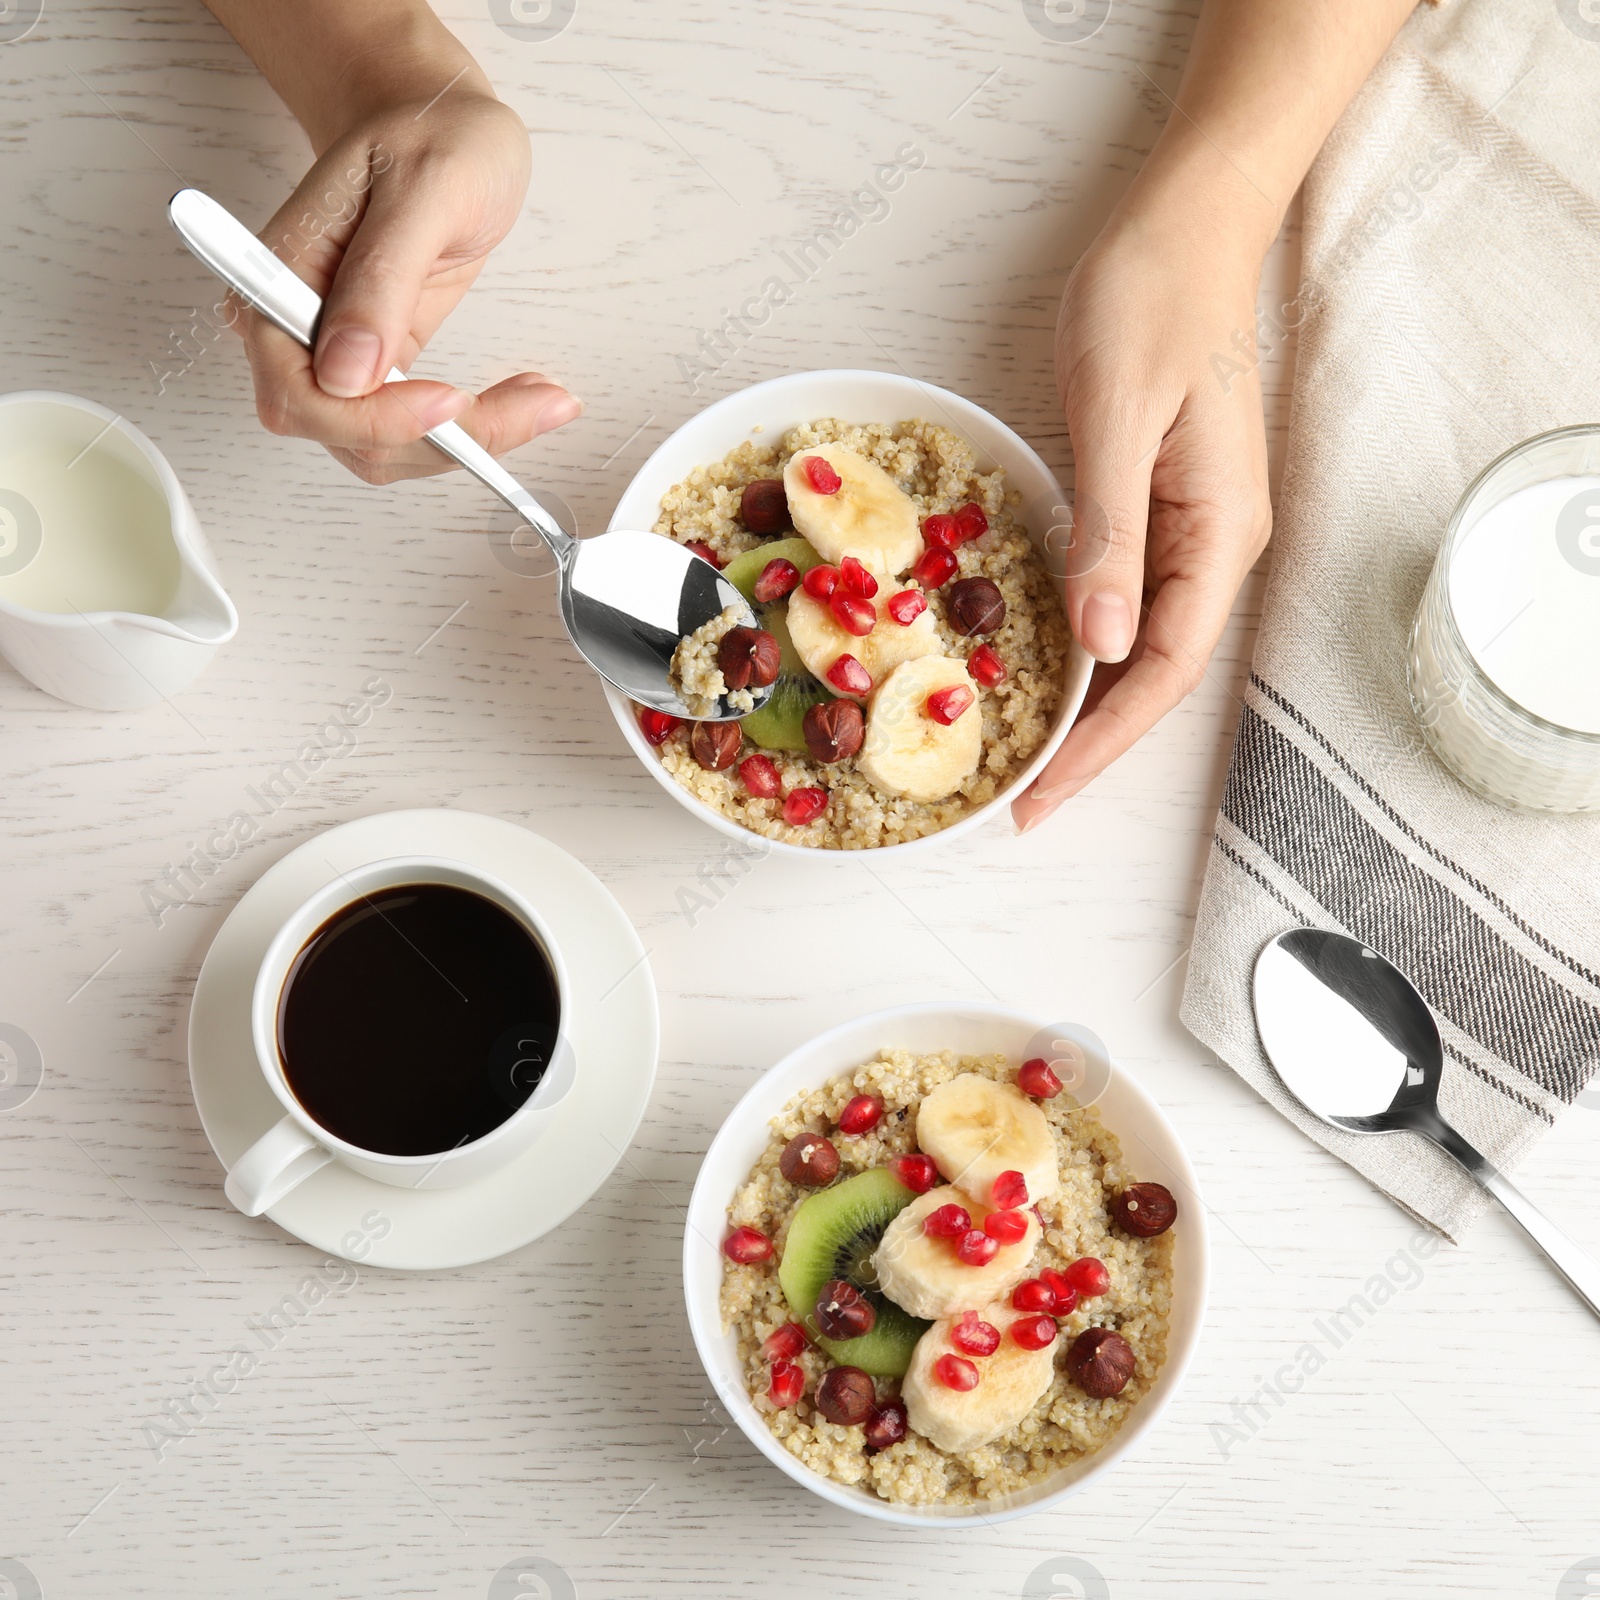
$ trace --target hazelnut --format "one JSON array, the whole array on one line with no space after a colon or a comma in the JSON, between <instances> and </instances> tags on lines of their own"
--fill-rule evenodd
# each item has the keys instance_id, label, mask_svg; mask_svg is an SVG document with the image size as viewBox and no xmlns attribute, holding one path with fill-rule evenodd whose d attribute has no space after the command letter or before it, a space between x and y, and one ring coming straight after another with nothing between
<instances>
[{"instance_id":1,"label":"hazelnut","mask_svg":"<svg viewBox=\"0 0 1600 1600\"><path fill-rule=\"evenodd\" d=\"M951 586L946 596L947 619L955 630L965 636L986 635L998 629L1006 620L1006 604L996 584L984 577L963 578Z\"/></svg>"},{"instance_id":2,"label":"hazelnut","mask_svg":"<svg viewBox=\"0 0 1600 1600\"><path fill-rule=\"evenodd\" d=\"M690 736L690 749L694 758L702 768L713 771L726 769L734 763L742 746L742 732L737 722L698 722L693 724Z\"/></svg>"},{"instance_id":3,"label":"hazelnut","mask_svg":"<svg viewBox=\"0 0 1600 1600\"><path fill-rule=\"evenodd\" d=\"M875 1408L875 1388L872 1378L862 1369L847 1366L833 1368L824 1376L815 1393L815 1406L828 1421L844 1426L854 1426L866 1422Z\"/></svg>"},{"instance_id":4,"label":"hazelnut","mask_svg":"<svg viewBox=\"0 0 1600 1600\"><path fill-rule=\"evenodd\" d=\"M874 1410L865 1427L864 1442L868 1453L874 1453L888 1448L904 1439L908 1431L908 1420L906 1406L900 1400L892 1400Z\"/></svg>"},{"instance_id":5,"label":"hazelnut","mask_svg":"<svg viewBox=\"0 0 1600 1600\"><path fill-rule=\"evenodd\" d=\"M792 529L793 525L783 481L779 479L758 479L747 484L742 491L740 505L740 518L748 532L760 535L770 535Z\"/></svg>"},{"instance_id":6,"label":"hazelnut","mask_svg":"<svg viewBox=\"0 0 1600 1600\"><path fill-rule=\"evenodd\" d=\"M825 1283L819 1293L815 1309L816 1327L823 1337L835 1340L849 1340L871 1332L876 1320L876 1309L854 1285L843 1279L834 1279Z\"/></svg>"},{"instance_id":7,"label":"hazelnut","mask_svg":"<svg viewBox=\"0 0 1600 1600\"><path fill-rule=\"evenodd\" d=\"M834 763L854 755L861 749L864 739L864 717L860 707L851 700L840 698L814 705L805 712L802 729L807 749L812 758L821 763Z\"/></svg>"},{"instance_id":8,"label":"hazelnut","mask_svg":"<svg viewBox=\"0 0 1600 1600\"><path fill-rule=\"evenodd\" d=\"M824 1136L809 1131L795 1136L785 1147L779 1158L779 1168L784 1178L797 1185L820 1187L830 1183L839 1171L840 1159L835 1146Z\"/></svg>"},{"instance_id":9,"label":"hazelnut","mask_svg":"<svg viewBox=\"0 0 1600 1600\"><path fill-rule=\"evenodd\" d=\"M731 690L741 690L751 686L766 687L775 682L779 672L781 650L773 634L757 629L742 626L733 628L721 639L718 650L718 664L727 688Z\"/></svg>"},{"instance_id":10,"label":"hazelnut","mask_svg":"<svg viewBox=\"0 0 1600 1600\"><path fill-rule=\"evenodd\" d=\"M1176 1201L1167 1187L1156 1183L1139 1182L1128 1186L1111 1201L1109 1209L1114 1220L1127 1234L1142 1238L1151 1238L1163 1233L1172 1226L1177 1214Z\"/></svg>"},{"instance_id":11,"label":"hazelnut","mask_svg":"<svg viewBox=\"0 0 1600 1600\"><path fill-rule=\"evenodd\" d=\"M1133 1375L1136 1364L1134 1353L1122 1335L1108 1328L1092 1327L1079 1334L1067 1351L1065 1367L1069 1376L1087 1395L1096 1398L1108 1398L1119 1394Z\"/></svg>"}]
</instances>

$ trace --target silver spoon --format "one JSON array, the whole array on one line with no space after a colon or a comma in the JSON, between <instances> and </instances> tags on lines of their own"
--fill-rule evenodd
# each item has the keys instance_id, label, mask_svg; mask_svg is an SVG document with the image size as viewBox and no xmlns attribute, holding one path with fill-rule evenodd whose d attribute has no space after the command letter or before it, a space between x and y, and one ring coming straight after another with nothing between
<instances>
[{"instance_id":1,"label":"silver spoon","mask_svg":"<svg viewBox=\"0 0 1600 1600\"><path fill-rule=\"evenodd\" d=\"M1564 1234L1443 1118L1436 1103L1445 1060L1437 1024L1425 1001L1399 969L1352 937L1323 930L1298 928L1269 941L1258 958L1254 973L1254 1009L1260 1038L1277 1075L1310 1112L1332 1126L1359 1133L1384 1134L1408 1131L1423 1135L1460 1163L1510 1214L1594 1312L1600 1316L1600 1265Z\"/></svg>"},{"instance_id":2,"label":"silver spoon","mask_svg":"<svg viewBox=\"0 0 1600 1600\"><path fill-rule=\"evenodd\" d=\"M673 540L653 533L620 530L580 541L565 533L531 493L455 423L445 423L425 436L515 510L542 536L557 563L561 617L574 646L597 672L621 692L648 707L682 717L693 716L669 681L670 660L681 641L731 605L741 608L746 626L758 625L749 603L712 565ZM197 258L269 320L309 349L314 347L322 303L318 295L226 209L197 189L182 189L168 203L171 222ZM714 712L697 720L723 721L746 715L748 709L734 709L724 694ZM772 688L750 688L754 707L764 703ZM386 381L404 381L406 374L392 368Z\"/></svg>"}]
</instances>

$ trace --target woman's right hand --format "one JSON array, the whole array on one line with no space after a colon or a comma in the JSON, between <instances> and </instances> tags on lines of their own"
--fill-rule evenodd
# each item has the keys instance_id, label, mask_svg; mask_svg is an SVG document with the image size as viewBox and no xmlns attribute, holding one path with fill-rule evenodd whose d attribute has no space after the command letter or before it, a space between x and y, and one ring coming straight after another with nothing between
<instances>
[{"instance_id":1,"label":"woman's right hand","mask_svg":"<svg viewBox=\"0 0 1600 1600\"><path fill-rule=\"evenodd\" d=\"M508 451L577 417L583 407L564 387L536 371L520 372L475 395L431 379L385 384L388 369L409 367L517 219L530 173L527 133L514 113L490 95L458 86L429 106L404 99L365 113L349 130L331 142L261 236L326 301L314 354L253 312L239 318L254 378L258 416L270 433L315 439L360 477L375 484L447 471L456 465L422 438L428 430L453 419L494 455Z\"/></svg>"}]
</instances>

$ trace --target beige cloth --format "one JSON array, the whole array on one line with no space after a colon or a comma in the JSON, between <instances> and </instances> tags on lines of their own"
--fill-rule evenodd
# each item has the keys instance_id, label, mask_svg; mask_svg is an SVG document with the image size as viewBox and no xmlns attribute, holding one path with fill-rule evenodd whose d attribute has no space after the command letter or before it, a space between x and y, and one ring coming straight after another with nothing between
<instances>
[{"instance_id":1,"label":"beige cloth","mask_svg":"<svg viewBox=\"0 0 1600 1600\"><path fill-rule=\"evenodd\" d=\"M1272 578L1201 902L1181 1015L1191 1030L1292 1120L1415 1213L1455 1237L1485 1203L1474 1183L1421 1138L1342 1135L1307 1117L1269 1070L1254 1028L1248 980L1260 946L1296 922L1345 929L1390 957L1415 980L1438 1014L1450 1062L1441 1102L1446 1114L1495 1164L1511 1168L1577 1095L1600 1059L1600 817L1525 816L1487 804L1458 784L1424 746L1405 697L1406 635L1455 498L1481 467L1514 442L1556 426L1600 419L1600 9L1589 0L1465 0L1413 17L1322 153L1306 185L1303 310L1288 459L1278 513Z\"/></svg>"}]
</instances>

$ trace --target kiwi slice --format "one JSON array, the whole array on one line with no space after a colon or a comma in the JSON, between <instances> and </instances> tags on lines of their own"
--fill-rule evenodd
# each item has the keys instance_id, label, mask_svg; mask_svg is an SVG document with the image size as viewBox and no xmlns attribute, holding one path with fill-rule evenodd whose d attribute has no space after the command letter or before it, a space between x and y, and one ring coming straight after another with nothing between
<instances>
[{"instance_id":1,"label":"kiwi slice","mask_svg":"<svg viewBox=\"0 0 1600 1600\"><path fill-rule=\"evenodd\" d=\"M754 586L766 566L773 560L786 559L794 564L802 576L813 567L826 563L806 539L798 536L766 543L735 556L723 569L722 576L754 603ZM779 608L786 608L786 601L773 602Z\"/></svg>"},{"instance_id":2,"label":"kiwi slice","mask_svg":"<svg viewBox=\"0 0 1600 1600\"><path fill-rule=\"evenodd\" d=\"M807 1197L790 1222L779 1270L780 1284L796 1318L812 1333L818 1345L838 1364L855 1366L875 1376L900 1377L908 1368L914 1348L931 1323L909 1315L879 1290L871 1259L888 1224L916 1196L886 1168L873 1168ZM874 1308L877 1320L869 1334L839 1342L815 1334L815 1304L823 1284L835 1278L846 1279L863 1292Z\"/></svg>"},{"instance_id":3,"label":"kiwi slice","mask_svg":"<svg viewBox=\"0 0 1600 1600\"><path fill-rule=\"evenodd\" d=\"M769 561L788 558L802 574L824 561L807 540L798 537L769 542L739 555L729 562L721 574L755 605L760 626L773 635L780 645L779 675L770 696L761 708L742 719L743 730L761 749L805 752L803 729L804 716L812 706L835 698L834 694L805 667L792 642L786 623L787 598L763 605L754 600L754 585Z\"/></svg>"}]
</instances>

